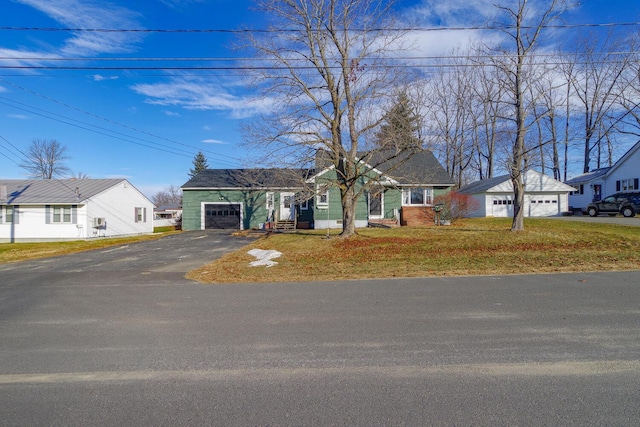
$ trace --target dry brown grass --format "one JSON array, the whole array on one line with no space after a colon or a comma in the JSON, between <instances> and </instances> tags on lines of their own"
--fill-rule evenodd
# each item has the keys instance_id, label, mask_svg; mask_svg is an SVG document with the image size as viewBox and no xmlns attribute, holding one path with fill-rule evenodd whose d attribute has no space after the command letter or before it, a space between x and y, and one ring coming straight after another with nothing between
<instances>
[{"instance_id":1,"label":"dry brown grass","mask_svg":"<svg viewBox=\"0 0 640 427\"><path fill-rule=\"evenodd\" d=\"M597 223L583 223L545 219L527 219L525 232L510 232L510 219L475 219L461 221L450 227L401 228L395 229L362 229L357 237L346 240L335 237L327 239L324 232L303 232L291 234L272 234L239 251L227 255L217 261L189 273L186 277L206 283L233 283L330 280L373 278L533 273L640 269L640 227L629 227ZM248 266L255 259L246 253L253 248L276 250L282 253L277 265L269 268Z\"/></svg>"},{"instance_id":2,"label":"dry brown grass","mask_svg":"<svg viewBox=\"0 0 640 427\"><path fill-rule=\"evenodd\" d=\"M120 238L97 238L93 239L61 242L44 242L22 243L0 243L0 263L4 263L29 260L68 254L107 247L116 246L142 241L157 239L170 233L153 233L155 234Z\"/></svg>"}]
</instances>

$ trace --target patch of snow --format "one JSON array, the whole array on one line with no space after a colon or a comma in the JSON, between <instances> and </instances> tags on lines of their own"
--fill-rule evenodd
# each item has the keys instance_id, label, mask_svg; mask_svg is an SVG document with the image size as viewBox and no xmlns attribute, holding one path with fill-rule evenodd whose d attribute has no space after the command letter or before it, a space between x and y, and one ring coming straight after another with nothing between
<instances>
[{"instance_id":1,"label":"patch of snow","mask_svg":"<svg viewBox=\"0 0 640 427\"><path fill-rule=\"evenodd\" d=\"M248 251L248 254L253 256L257 258L257 260L250 263L250 266L260 266L271 267L277 264L277 262L271 260L279 257L283 254L279 252L274 250L253 249Z\"/></svg>"}]
</instances>

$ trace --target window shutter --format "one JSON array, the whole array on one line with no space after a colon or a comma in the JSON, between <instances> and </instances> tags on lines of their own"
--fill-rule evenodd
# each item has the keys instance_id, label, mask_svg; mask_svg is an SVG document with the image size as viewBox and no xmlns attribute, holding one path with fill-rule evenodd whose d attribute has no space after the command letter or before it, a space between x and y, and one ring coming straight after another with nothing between
<instances>
[{"instance_id":1,"label":"window shutter","mask_svg":"<svg viewBox=\"0 0 640 427\"><path fill-rule=\"evenodd\" d=\"M616 191L620 191L621 187L621 181L617 180L619 181L616 181Z\"/></svg>"},{"instance_id":2,"label":"window shutter","mask_svg":"<svg viewBox=\"0 0 640 427\"><path fill-rule=\"evenodd\" d=\"M134 208L134 222L137 223L138 221L138 208Z\"/></svg>"},{"instance_id":3,"label":"window shutter","mask_svg":"<svg viewBox=\"0 0 640 427\"><path fill-rule=\"evenodd\" d=\"M71 214L72 224L77 224L77 205L72 205L72 212Z\"/></svg>"},{"instance_id":4,"label":"window shutter","mask_svg":"<svg viewBox=\"0 0 640 427\"><path fill-rule=\"evenodd\" d=\"M640 189L639 184L639 178L635 178L634 181L634 189L636 190Z\"/></svg>"},{"instance_id":5,"label":"window shutter","mask_svg":"<svg viewBox=\"0 0 640 427\"><path fill-rule=\"evenodd\" d=\"M147 220L146 218L147 212L147 208L145 208L147 207L143 208L143 222L145 222L145 224Z\"/></svg>"},{"instance_id":6,"label":"window shutter","mask_svg":"<svg viewBox=\"0 0 640 427\"><path fill-rule=\"evenodd\" d=\"M13 208L13 223L15 224L19 224L19 205L14 205Z\"/></svg>"},{"instance_id":7,"label":"window shutter","mask_svg":"<svg viewBox=\"0 0 640 427\"><path fill-rule=\"evenodd\" d=\"M45 222L46 224L50 224L51 222L51 206L49 205L45 205Z\"/></svg>"}]
</instances>

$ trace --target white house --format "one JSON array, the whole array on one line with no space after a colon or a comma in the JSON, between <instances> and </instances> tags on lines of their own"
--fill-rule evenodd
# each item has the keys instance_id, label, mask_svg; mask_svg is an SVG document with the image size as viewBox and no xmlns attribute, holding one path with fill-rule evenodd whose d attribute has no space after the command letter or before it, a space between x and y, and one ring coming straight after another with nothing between
<instances>
[{"instance_id":1,"label":"white house","mask_svg":"<svg viewBox=\"0 0 640 427\"><path fill-rule=\"evenodd\" d=\"M153 233L153 203L130 183L124 179L79 179L49 180L0 180L0 242L75 240L101 236L110 237Z\"/></svg>"},{"instance_id":2,"label":"white house","mask_svg":"<svg viewBox=\"0 0 640 427\"><path fill-rule=\"evenodd\" d=\"M569 203L573 208L585 211L589 203L593 201L598 201L607 196L617 192L634 191L640 190L640 141L630 149L611 167L597 169L566 181L566 183L577 189L569 195Z\"/></svg>"},{"instance_id":3,"label":"white house","mask_svg":"<svg viewBox=\"0 0 640 427\"><path fill-rule=\"evenodd\" d=\"M181 220L182 214L182 207L177 205L163 205L155 208L154 213L154 227L160 227L175 226L177 222Z\"/></svg>"},{"instance_id":4,"label":"white house","mask_svg":"<svg viewBox=\"0 0 640 427\"><path fill-rule=\"evenodd\" d=\"M530 170L525 173L523 180L525 185L524 208L524 217L540 217L555 216L569 211L568 195L574 188L539 172ZM472 196L478 202L478 208L469 215L473 217L513 217L513 186L509 175L500 176L475 182L459 189L459 193Z\"/></svg>"}]
</instances>

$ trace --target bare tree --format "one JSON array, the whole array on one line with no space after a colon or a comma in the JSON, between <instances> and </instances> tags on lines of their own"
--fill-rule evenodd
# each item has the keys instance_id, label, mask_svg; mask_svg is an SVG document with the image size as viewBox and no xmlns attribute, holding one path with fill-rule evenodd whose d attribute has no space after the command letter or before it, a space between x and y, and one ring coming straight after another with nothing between
<instances>
[{"instance_id":1,"label":"bare tree","mask_svg":"<svg viewBox=\"0 0 640 427\"><path fill-rule=\"evenodd\" d=\"M474 138L474 142L476 154L476 168L479 179L491 178L494 176L496 157L496 146L503 125L501 119L504 115L501 110L503 109L504 88L497 77L498 70L488 64L484 57L480 56L483 60L474 67L474 84L472 85L474 102L473 110L476 132Z\"/></svg>"},{"instance_id":2,"label":"bare tree","mask_svg":"<svg viewBox=\"0 0 640 427\"><path fill-rule=\"evenodd\" d=\"M180 188L173 185L170 186L158 192L152 196L153 203L157 206L169 205L174 206L182 206L182 192Z\"/></svg>"},{"instance_id":3,"label":"bare tree","mask_svg":"<svg viewBox=\"0 0 640 427\"><path fill-rule=\"evenodd\" d=\"M603 42L599 42L596 36L592 34L578 43L574 59L572 82L575 93L580 102L584 119L583 150L583 172L589 172L591 168L590 164L594 153L597 167L601 167L601 143L609 137L609 132L614 128L607 124L607 119L618 106L626 87L621 87L625 71L629 65L628 56L618 49L619 41L610 33Z\"/></svg>"},{"instance_id":4,"label":"bare tree","mask_svg":"<svg viewBox=\"0 0 640 427\"><path fill-rule=\"evenodd\" d=\"M473 160L475 126L472 108L473 97L472 97L474 82L473 70L462 55L452 68L440 68L440 72L433 76L428 83L428 121L431 127L430 135L439 143L441 158L449 175L455 180L458 186L463 185L465 173Z\"/></svg>"},{"instance_id":5,"label":"bare tree","mask_svg":"<svg viewBox=\"0 0 640 427\"><path fill-rule=\"evenodd\" d=\"M69 173L70 169L63 163L69 159L66 147L54 139L49 140L45 139L34 139L28 148L26 155L26 160L19 165L28 172L30 177L37 179L50 179L63 177Z\"/></svg>"},{"instance_id":6,"label":"bare tree","mask_svg":"<svg viewBox=\"0 0 640 427\"><path fill-rule=\"evenodd\" d=\"M71 178L76 179L90 179L90 175L84 172L78 171L79 172L74 172L71 174Z\"/></svg>"},{"instance_id":7,"label":"bare tree","mask_svg":"<svg viewBox=\"0 0 640 427\"><path fill-rule=\"evenodd\" d=\"M245 132L246 140L255 148L264 148L271 159L289 160L299 167L312 160L317 149L322 149L334 175L325 185L339 189L342 211L342 237L348 237L355 234L355 208L357 200L366 190L362 178L371 172L363 166L361 148L373 145L376 132L383 121L385 105L391 105L399 87L398 83L403 69L393 66L392 57L402 49L400 43L407 31L394 30L392 19L393 1L379 0L260 0L257 5L273 23L268 34L249 34L249 46L270 66L255 70L254 80L264 88L263 100L272 102L271 112L247 125Z\"/></svg>"},{"instance_id":8,"label":"bare tree","mask_svg":"<svg viewBox=\"0 0 640 427\"><path fill-rule=\"evenodd\" d=\"M524 184L523 180L528 152L525 142L528 130L533 123L527 120L531 107L536 102L527 99L527 77L531 70L531 58L537 46L542 30L563 12L564 0L548 0L545 7L539 14L535 14L528 0L511 1L512 6L497 6L503 15L505 31L513 44L513 48L505 47L501 56L496 58L496 66L500 68L504 76L503 84L508 95L513 114L514 135L508 167L514 193L513 205L514 209L511 231L518 231L524 230Z\"/></svg>"}]
</instances>

